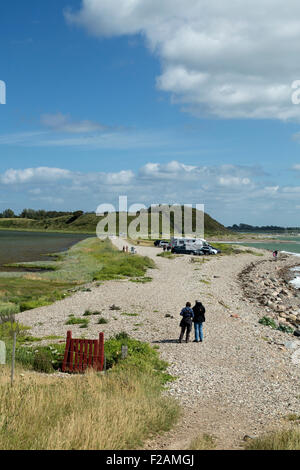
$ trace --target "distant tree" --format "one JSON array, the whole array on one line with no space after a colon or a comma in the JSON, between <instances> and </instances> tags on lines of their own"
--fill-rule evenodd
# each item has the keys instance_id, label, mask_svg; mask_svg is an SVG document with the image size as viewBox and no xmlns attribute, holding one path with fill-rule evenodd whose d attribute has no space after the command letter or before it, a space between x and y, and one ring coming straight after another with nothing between
<instances>
[{"instance_id":1,"label":"distant tree","mask_svg":"<svg viewBox=\"0 0 300 470\"><path fill-rule=\"evenodd\" d=\"M4 210L2 214L3 218L15 218L16 216L13 210L9 209L5 209L7 210Z\"/></svg>"},{"instance_id":2,"label":"distant tree","mask_svg":"<svg viewBox=\"0 0 300 470\"><path fill-rule=\"evenodd\" d=\"M23 209L22 213L20 215L21 218L34 219L36 218L36 211L33 209L29 209L30 208L26 209Z\"/></svg>"}]
</instances>

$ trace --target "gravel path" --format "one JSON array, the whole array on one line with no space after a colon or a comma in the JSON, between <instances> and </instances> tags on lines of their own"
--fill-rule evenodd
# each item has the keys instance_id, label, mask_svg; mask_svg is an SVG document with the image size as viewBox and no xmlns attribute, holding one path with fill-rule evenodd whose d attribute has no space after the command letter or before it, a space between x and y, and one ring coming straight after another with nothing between
<instances>
[{"instance_id":1,"label":"gravel path","mask_svg":"<svg viewBox=\"0 0 300 470\"><path fill-rule=\"evenodd\" d=\"M97 338L99 331L104 331L106 338L123 330L136 338L159 346L161 357L170 363L169 372L179 378L171 383L167 393L179 400L183 407L183 416L176 428L158 439L147 443L145 448L162 449L184 449L198 434L207 433L216 436L218 449L239 449L243 444L243 436L248 435L253 436L280 424L282 417L294 413L300 413L300 365L293 364L291 357L293 350L285 347L286 341L300 342L297 338L259 324L258 320L262 315L261 306L244 297L237 275L250 263L266 260L261 269L267 270L274 263L270 254L265 252L262 258L247 253L229 256L216 257L196 258L197 262L191 262L191 256L181 256L171 260L156 256L160 249L149 247L137 247L138 254L152 256L158 268L146 273L154 279L146 284L127 281L108 281L97 287L91 284L89 293L80 291L71 296L50 306L25 312L19 315L21 322L32 327L31 333L36 336L60 335L65 336L68 329L72 329L73 337ZM204 326L204 343L178 344L180 311L187 301L193 302L200 299L206 308L206 322ZM89 317L90 323L88 329L80 329L78 325L65 326L68 315L82 316L86 309L103 311L103 315L109 322L103 325L97 325L97 316ZM115 238L114 243L121 249L124 242ZM109 310L112 304L121 307L119 311ZM292 263L291 256L287 262Z\"/></svg>"}]
</instances>

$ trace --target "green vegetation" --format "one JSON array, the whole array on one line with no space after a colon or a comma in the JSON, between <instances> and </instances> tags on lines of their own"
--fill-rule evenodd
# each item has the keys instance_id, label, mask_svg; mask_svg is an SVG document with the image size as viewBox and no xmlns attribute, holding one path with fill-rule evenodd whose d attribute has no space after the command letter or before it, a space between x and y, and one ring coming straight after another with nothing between
<instances>
[{"instance_id":1,"label":"green vegetation","mask_svg":"<svg viewBox=\"0 0 300 470\"><path fill-rule=\"evenodd\" d=\"M291 327L287 325L282 325L282 324L278 326L277 330L287 333L288 333L290 334L294 332L294 329Z\"/></svg>"},{"instance_id":2,"label":"green vegetation","mask_svg":"<svg viewBox=\"0 0 300 470\"><path fill-rule=\"evenodd\" d=\"M170 429L179 416L179 407L175 400L161 395L166 383L175 379L166 372L168 364L160 359L157 351L148 344L132 339L125 333L121 333L105 342L106 365L109 369L105 375L89 371L83 375L70 376L68 381L48 374L61 367L65 344L42 346L29 346L22 343L21 338L27 331L20 324L16 352L16 372L13 393L11 393L9 365L1 367L0 382L0 447L4 450L70 450L133 449L140 448L146 439ZM5 339L9 359L11 356L11 334L15 324L0 325L0 338ZM128 347L128 355L124 360L121 353L123 344ZM30 375L30 369L45 373L38 375Z\"/></svg>"},{"instance_id":3,"label":"green vegetation","mask_svg":"<svg viewBox=\"0 0 300 470\"><path fill-rule=\"evenodd\" d=\"M87 327L89 322L89 320L85 318L77 318L72 315L73 316L70 316L69 320L67 320L65 324L68 325L82 325L82 327Z\"/></svg>"},{"instance_id":4,"label":"green vegetation","mask_svg":"<svg viewBox=\"0 0 300 470\"><path fill-rule=\"evenodd\" d=\"M277 329L277 325L275 321L273 319L266 316L263 316L259 321L259 323L263 325L268 326L274 329Z\"/></svg>"},{"instance_id":5,"label":"green vegetation","mask_svg":"<svg viewBox=\"0 0 300 470\"><path fill-rule=\"evenodd\" d=\"M31 231L67 232L88 233L95 234L97 225L105 216L98 216L94 213L85 213L78 211L72 213L66 212L57 212L35 211L31 209L25 209L19 217L14 214L13 211L5 212L0 219L0 229L26 230ZM234 234L207 214L204 214L205 237L231 235ZM195 230L196 224L196 209L192 209L192 229ZM171 211L170 216L170 232L174 234L174 215ZM116 216L116 223L117 235L119 232L119 214L117 211ZM128 215L128 225L139 216ZM149 235L151 232L151 216L148 210L148 217ZM162 216L160 212L160 230L162 230ZM144 214L147 218L147 213Z\"/></svg>"},{"instance_id":6,"label":"green vegetation","mask_svg":"<svg viewBox=\"0 0 300 470\"><path fill-rule=\"evenodd\" d=\"M255 256L263 256L263 253L259 253L249 249L240 248L236 245L229 243L213 243L214 248L220 250L222 255L246 254L251 254Z\"/></svg>"},{"instance_id":7,"label":"green vegetation","mask_svg":"<svg viewBox=\"0 0 300 470\"><path fill-rule=\"evenodd\" d=\"M150 277L140 277L142 278L130 279L131 282L140 283L147 283L152 281L152 278Z\"/></svg>"},{"instance_id":8,"label":"green vegetation","mask_svg":"<svg viewBox=\"0 0 300 470\"><path fill-rule=\"evenodd\" d=\"M144 343L132 338L125 332L121 332L109 340L105 342L105 351L107 367L112 367L118 364L121 367L127 368L128 365L137 370L145 372L156 377L162 385L170 381L175 380L176 379L166 372L168 363L160 359L157 350L151 347L148 343ZM126 359L121 360L121 351L123 345L128 347L128 355Z\"/></svg>"},{"instance_id":9,"label":"green vegetation","mask_svg":"<svg viewBox=\"0 0 300 470\"><path fill-rule=\"evenodd\" d=\"M84 316L91 316L100 315L103 313L98 311L91 312L93 311L86 310L83 315Z\"/></svg>"},{"instance_id":10,"label":"green vegetation","mask_svg":"<svg viewBox=\"0 0 300 470\"><path fill-rule=\"evenodd\" d=\"M287 333L293 333L294 329L291 327L287 325L281 325L283 324L277 325L277 323L273 319L266 316L263 316L259 321L260 324L271 327L273 329L274 329Z\"/></svg>"},{"instance_id":11,"label":"green vegetation","mask_svg":"<svg viewBox=\"0 0 300 470\"><path fill-rule=\"evenodd\" d=\"M294 414L290 414L288 415L287 415L286 419L289 421L300 421L300 415Z\"/></svg>"},{"instance_id":12,"label":"green vegetation","mask_svg":"<svg viewBox=\"0 0 300 470\"><path fill-rule=\"evenodd\" d=\"M88 238L71 247L67 252L56 255L56 261L51 263L51 270L32 273L0 273L0 313L14 313L48 305L67 296L81 285L94 280L101 280L120 279L130 277L136 278L141 277L141 282L149 282L150 278L144 277L147 269L156 267L149 257L134 256L121 252L114 247L108 239L103 241L96 238ZM30 266L40 268L42 263L30 263Z\"/></svg>"},{"instance_id":13,"label":"green vegetation","mask_svg":"<svg viewBox=\"0 0 300 470\"><path fill-rule=\"evenodd\" d=\"M108 322L108 320L102 317L100 317L97 323L100 324L107 324Z\"/></svg>"},{"instance_id":14,"label":"green vegetation","mask_svg":"<svg viewBox=\"0 0 300 470\"><path fill-rule=\"evenodd\" d=\"M245 233L245 232L256 233L268 233L268 234L272 233L276 234L280 233L285 234L290 232L292 233L296 232L296 233L300 231L300 227L291 227L269 226L254 226L246 224L241 223L240 225L235 224L232 226L227 228L235 232L240 232L238 231Z\"/></svg>"},{"instance_id":15,"label":"green vegetation","mask_svg":"<svg viewBox=\"0 0 300 470\"><path fill-rule=\"evenodd\" d=\"M63 281L49 281L40 277L24 274L24 277L5 277L0 274L0 313L16 313L38 307L48 305L57 300L64 298L67 294L69 289L74 286L74 283Z\"/></svg>"},{"instance_id":16,"label":"green vegetation","mask_svg":"<svg viewBox=\"0 0 300 470\"><path fill-rule=\"evenodd\" d=\"M49 271L53 270L54 271L58 269L58 265L55 261L51 262L47 261L49 262L34 262L14 263L9 263L4 265L4 267L15 267L19 268L35 270L39 271L44 270Z\"/></svg>"},{"instance_id":17,"label":"green vegetation","mask_svg":"<svg viewBox=\"0 0 300 470\"><path fill-rule=\"evenodd\" d=\"M61 362L64 345L54 345L38 348L27 348L18 344L17 351L23 350L22 364L28 369L33 369L47 374L19 374L25 370L20 368L20 361L17 362L13 393L11 393L9 365L2 367L0 378L0 447L4 450L75 450L136 449L141 447L146 439L170 429L179 417L179 407L175 400L161 395L166 383L174 378L166 373L167 363L160 359L157 351L148 344L132 339L124 332L105 342L105 352L109 369L105 375L89 371L83 375L70 376L67 381L48 374L56 369ZM123 360L121 353L122 345L128 346L128 356ZM21 359L21 354L17 354L17 358Z\"/></svg>"},{"instance_id":18,"label":"green vegetation","mask_svg":"<svg viewBox=\"0 0 300 470\"><path fill-rule=\"evenodd\" d=\"M300 429L297 427L289 429L275 432L274 432L252 440L247 443L246 448L248 450L300 450Z\"/></svg>"}]
</instances>

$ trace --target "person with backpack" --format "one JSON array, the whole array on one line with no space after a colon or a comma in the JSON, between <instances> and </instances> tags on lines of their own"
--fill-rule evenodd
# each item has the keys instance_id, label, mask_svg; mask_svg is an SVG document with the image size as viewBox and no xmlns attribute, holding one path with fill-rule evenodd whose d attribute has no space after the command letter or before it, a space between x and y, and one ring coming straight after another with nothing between
<instances>
[{"instance_id":1,"label":"person with backpack","mask_svg":"<svg viewBox=\"0 0 300 470\"><path fill-rule=\"evenodd\" d=\"M192 320L194 316L194 313L191 307L191 303L187 301L186 306L181 311L180 315L183 317L180 323L181 331L179 339L179 343L182 343L182 340L186 330L186 343L190 342L189 341L190 333L192 329Z\"/></svg>"},{"instance_id":2,"label":"person with backpack","mask_svg":"<svg viewBox=\"0 0 300 470\"><path fill-rule=\"evenodd\" d=\"M204 337L203 334L203 324L205 321L205 308L201 302L197 300L194 302L196 302L193 308L194 317L193 318L194 326L195 338L194 342L202 342Z\"/></svg>"}]
</instances>

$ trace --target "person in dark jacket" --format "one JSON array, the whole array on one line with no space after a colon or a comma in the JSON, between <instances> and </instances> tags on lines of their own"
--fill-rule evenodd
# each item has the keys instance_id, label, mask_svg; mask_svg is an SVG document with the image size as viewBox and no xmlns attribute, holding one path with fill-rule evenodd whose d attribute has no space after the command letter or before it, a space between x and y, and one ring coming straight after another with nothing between
<instances>
[{"instance_id":1,"label":"person in dark jacket","mask_svg":"<svg viewBox=\"0 0 300 470\"><path fill-rule=\"evenodd\" d=\"M202 342L203 340L203 324L205 321L205 308L201 302L197 300L193 308L194 315L193 319L194 325L195 338L194 342Z\"/></svg>"},{"instance_id":2,"label":"person in dark jacket","mask_svg":"<svg viewBox=\"0 0 300 470\"><path fill-rule=\"evenodd\" d=\"M181 343L184 336L185 331L186 329L186 343L190 342L189 341L190 333L192 329L192 320L194 316L194 313L191 307L191 303L187 301L186 306L186 307L182 309L180 315L183 317L180 323L181 331L179 339L179 343Z\"/></svg>"}]
</instances>

